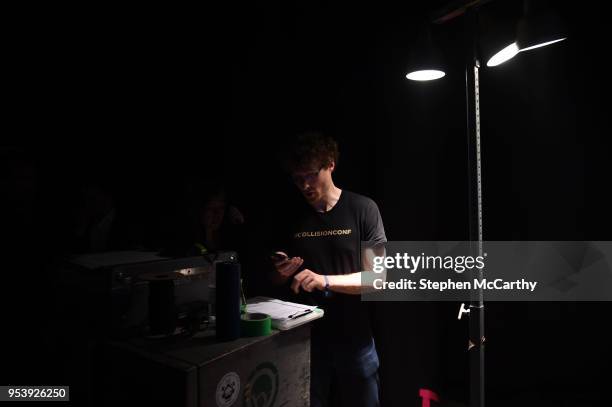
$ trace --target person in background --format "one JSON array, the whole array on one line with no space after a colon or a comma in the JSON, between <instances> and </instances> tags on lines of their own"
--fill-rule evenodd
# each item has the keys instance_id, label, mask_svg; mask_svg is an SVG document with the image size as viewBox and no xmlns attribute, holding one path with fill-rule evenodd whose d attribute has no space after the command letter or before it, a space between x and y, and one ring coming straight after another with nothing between
<instances>
[{"instance_id":1,"label":"person in background","mask_svg":"<svg viewBox=\"0 0 612 407\"><path fill-rule=\"evenodd\" d=\"M167 221L165 236L163 240L161 254L174 257L179 256L193 256L220 251L240 251L244 245L244 230L246 226L245 218L240 210L230 203L223 183L210 181L197 183L190 181L183 186L182 198L177 199L172 214Z\"/></svg>"},{"instance_id":2,"label":"person in background","mask_svg":"<svg viewBox=\"0 0 612 407\"><path fill-rule=\"evenodd\" d=\"M241 227L245 222L243 214L234 206L229 204L225 190L220 186L206 193L200 201L196 213L197 220L195 224L194 232L196 244L204 250L209 251L227 250L232 248L236 249L239 242Z\"/></svg>"}]
</instances>

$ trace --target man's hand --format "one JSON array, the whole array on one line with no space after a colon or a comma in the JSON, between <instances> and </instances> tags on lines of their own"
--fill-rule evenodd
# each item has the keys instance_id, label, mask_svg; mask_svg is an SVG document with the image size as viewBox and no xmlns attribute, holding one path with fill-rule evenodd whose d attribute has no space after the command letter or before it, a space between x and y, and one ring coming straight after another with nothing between
<instances>
[{"instance_id":1,"label":"man's hand","mask_svg":"<svg viewBox=\"0 0 612 407\"><path fill-rule=\"evenodd\" d=\"M293 275L302 265L304 261L301 257L296 257L288 258L287 254L283 252L277 252L279 255L277 259L273 261L277 273L281 278L285 280L289 277Z\"/></svg>"},{"instance_id":2,"label":"man's hand","mask_svg":"<svg viewBox=\"0 0 612 407\"><path fill-rule=\"evenodd\" d=\"M314 289L323 290L325 289L325 280L323 276L315 273L309 269L305 269L296 275L291 285L291 289L297 294L299 291L300 287L304 290L311 293Z\"/></svg>"}]
</instances>

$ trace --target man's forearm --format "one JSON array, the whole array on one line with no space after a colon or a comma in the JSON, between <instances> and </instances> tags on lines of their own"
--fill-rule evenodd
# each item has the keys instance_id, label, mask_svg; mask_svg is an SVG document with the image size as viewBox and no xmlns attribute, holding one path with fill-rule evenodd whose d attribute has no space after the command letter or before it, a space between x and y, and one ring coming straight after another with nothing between
<instances>
[{"instance_id":1,"label":"man's forearm","mask_svg":"<svg viewBox=\"0 0 612 407\"><path fill-rule=\"evenodd\" d=\"M362 293L362 272L357 272L349 274L341 275L328 275L329 287L331 291L347 294L352 294L356 295Z\"/></svg>"}]
</instances>

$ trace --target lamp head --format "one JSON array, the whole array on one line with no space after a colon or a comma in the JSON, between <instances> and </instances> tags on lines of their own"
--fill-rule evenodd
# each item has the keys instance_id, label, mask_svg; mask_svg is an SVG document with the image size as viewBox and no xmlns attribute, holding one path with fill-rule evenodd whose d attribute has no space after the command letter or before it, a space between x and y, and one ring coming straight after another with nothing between
<instances>
[{"instance_id":1,"label":"lamp head","mask_svg":"<svg viewBox=\"0 0 612 407\"><path fill-rule=\"evenodd\" d=\"M488 67L492 67L497 66L511 59L519 53L515 38L516 28L514 21L508 18L504 15L489 15L481 14L479 24L481 32L479 45L482 60L485 61Z\"/></svg>"},{"instance_id":2,"label":"lamp head","mask_svg":"<svg viewBox=\"0 0 612 407\"><path fill-rule=\"evenodd\" d=\"M442 54L436 46L433 40L431 30L429 26L423 26L418 39L411 48L409 54L409 65L408 63L406 78L410 80L419 81L428 81L438 79L445 76Z\"/></svg>"},{"instance_id":3,"label":"lamp head","mask_svg":"<svg viewBox=\"0 0 612 407\"><path fill-rule=\"evenodd\" d=\"M531 50L562 41L567 38L567 31L559 14L550 7L544 7L541 2L535 2L528 0L524 1L524 14L517 26L517 45L520 52Z\"/></svg>"}]
</instances>

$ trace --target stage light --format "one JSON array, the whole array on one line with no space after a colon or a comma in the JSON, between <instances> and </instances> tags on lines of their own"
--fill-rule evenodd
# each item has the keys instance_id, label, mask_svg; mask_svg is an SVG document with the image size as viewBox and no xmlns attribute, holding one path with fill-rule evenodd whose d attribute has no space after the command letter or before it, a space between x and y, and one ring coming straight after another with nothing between
<instances>
[{"instance_id":1,"label":"stage light","mask_svg":"<svg viewBox=\"0 0 612 407\"><path fill-rule=\"evenodd\" d=\"M417 39L410 49L409 56L409 63L407 70L406 78L410 80L419 81L429 81L438 79L445 76L445 72L441 53L434 43L432 36L431 28L427 26L423 26L420 31Z\"/></svg>"},{"instance_id":2,"label":"stage light","mask_svg":"<svg viewBox=\"0 0 612 407\"><path fill-rule=\"evenodd\" d=\"M517 26L517 45L520 52L536 49L565 40L567 37L566 29L558 13L551 8L546 6L546 2L526 0L524 3L524 14Z\"/></svg>"}]
</instances>

